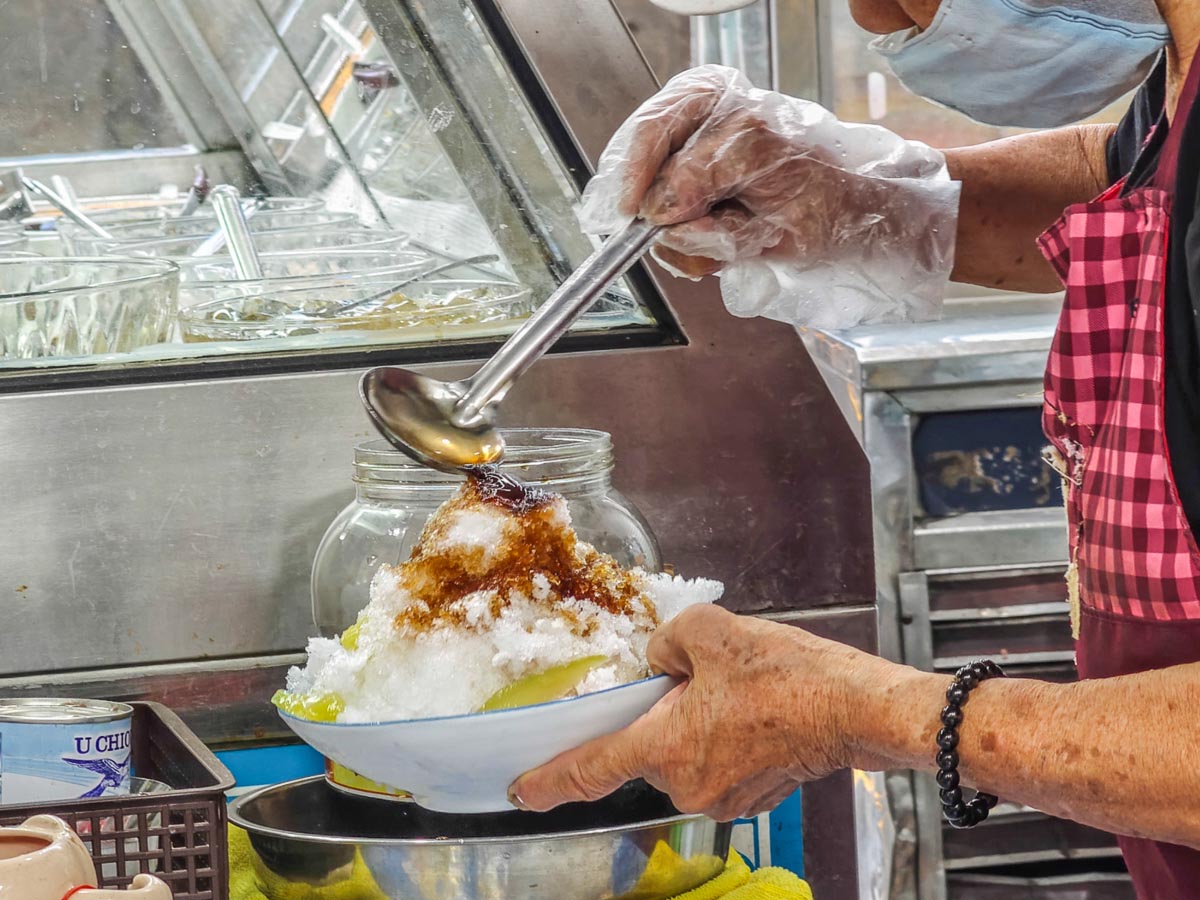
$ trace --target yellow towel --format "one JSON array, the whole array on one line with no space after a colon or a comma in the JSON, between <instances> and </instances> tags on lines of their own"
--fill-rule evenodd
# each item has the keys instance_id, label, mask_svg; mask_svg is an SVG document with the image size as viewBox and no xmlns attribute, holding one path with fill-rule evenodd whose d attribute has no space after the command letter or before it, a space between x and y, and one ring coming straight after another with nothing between
<instances>
[{"instance_id":1,"label":"yellow towel","mask_svg":"<svg viewBox=\"0 0 1200 900\"><path fill-rule=\"evenodd\" d=\"M230 900L340 900L389 900L378 887L364 863L360 853L356 850L351 861L315 883L290 881L280 877L264 866L251 845L247 832L231 825L229 829L229 860Z\"/></svg>"},{"instance_id":2,"label":"yellow towel","mask_svg":"<svg viewBox=\"0 0 1200 900\"><path fill-rule=\"evenodd\" d=\"M246 832L234 826L229 827L230 900L384 900L389 900L376 884L357 850L351 860L318 882L306 883L286 881L264 867L253 849ZM678 895L672 900L813 900L809 886L792 872L778 868L765 868L752 872L738 852L731 850L723 872L696 888ZM624 900L634 900L638 897L662 896L662 891L678 880L693 881L697 865L711 866L714 860L682 860L668 845L660 842L652 853L645 873L634 890L625 895Z\"/></svg>"},{"instance_id":3,"label":"yellow towel","mask_svg":"<svg viewBox=\"0 0 1200 900\"><path fill-rule=\"evenodd\" d=\"M779 868L764 868L752 872L741 856L731 849L722 872L696 888L676 895L672 900L814 900L807 884L792 872ZM712 860L683 860L665 843L660 842L652 853L646 871L633 891L623 896L622 900L632 900L640 896L661 897L674 880L693 882L697 865L711 865Z\"/></svg>"}]
</instances>

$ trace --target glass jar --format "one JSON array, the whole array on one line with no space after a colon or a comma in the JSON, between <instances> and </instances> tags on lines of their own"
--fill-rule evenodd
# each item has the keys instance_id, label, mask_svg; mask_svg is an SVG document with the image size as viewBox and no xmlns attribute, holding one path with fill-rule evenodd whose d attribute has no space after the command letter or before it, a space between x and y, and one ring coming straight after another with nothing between
<instances>
[{"instance_id":1,"label":"glass jar","mask_svg":"<svg viewBox=\"0 0 1200 900\"><path fill-rule=\"evenodd\" d=\"M333 521L321 541L314 560L311 585L314 621L323 635L334 635L352 624L369 600L370 581L381 564L396 565L407 560L428 518L459 488L463 477L430 469L413 461L381 439L360 444L355 448L354 465L355 498ZM624 567L640 566L651 572L661 569L660 549L649 527L639 511L612 486L613 453L610 435L601 431L566 428L516 428L502 430L508 447L502 469L528 483L560 493L566 498L578 537L613 557Z\"/></svg>"}]
</instances>

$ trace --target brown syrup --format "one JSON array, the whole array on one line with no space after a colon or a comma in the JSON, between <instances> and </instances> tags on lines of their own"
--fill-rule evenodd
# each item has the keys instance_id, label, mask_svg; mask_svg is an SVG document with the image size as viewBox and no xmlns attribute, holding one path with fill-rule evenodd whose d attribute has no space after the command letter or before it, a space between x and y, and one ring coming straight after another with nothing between
<instances>
[{"instance_id":1,"label":"brown syrup","mask_svg":"<svg viewBox=\"0 0 1200 900\"><path fill-rule=\"evenodd\" d=\"M555 494L529 487L490 466L472 470L467 484L428 524L409 561L396 568L401 582L420 602L397 616L395 625L423 632L436 623L464 624L465 613L450 607L461 598L482 591L495 591L492 614L498 614L514 592L533 598L535 576L541 574L548 582L553 596L588 601L611 613L630 615L643 606L655 620L657 616L648 600L635 604L640 592L637 581L609 556L590 549L581 554L574 531L562 524L554 504ZM512 528L500 547L494 549L486 563L483 548L446 550L439 538L453 513L481 504L498 505L512 516L518 527ZM562 609L561 611L579 630L587 630Z\"/></svg>"},{"instance_id":2,"label":"brown syrup","mask_svg":"<svg viewBox=\"0 0 1200 900\"><path fill-rule=\"evenodd\" d=\"M531 487L494 465L466 467L468 480L483 501L499 504L519 513L526 512L540 506L548 505L554 497L549 492Z\"/></svg>"}]
</instances>

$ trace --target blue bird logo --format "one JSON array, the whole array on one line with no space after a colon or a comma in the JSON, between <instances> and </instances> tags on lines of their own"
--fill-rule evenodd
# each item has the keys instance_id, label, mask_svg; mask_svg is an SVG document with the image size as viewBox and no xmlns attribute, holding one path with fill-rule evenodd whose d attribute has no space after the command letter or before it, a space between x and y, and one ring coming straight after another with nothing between
<instances>
[{"instance_id":1,"label":"blue bird logo","mask_svg":"<svg viewBox=\"0 0 1200 900\"><path fill-rule=\"evenodd\" d=\"M101 776L101 781L94 787L80 796L80 799L101 797L105 790L118 788L124 783L127 777L130 765L129 759L119 762L110 758L88 759L80 759L62 758L64 762L92 772Z\"/></svg>"}]
</instances>

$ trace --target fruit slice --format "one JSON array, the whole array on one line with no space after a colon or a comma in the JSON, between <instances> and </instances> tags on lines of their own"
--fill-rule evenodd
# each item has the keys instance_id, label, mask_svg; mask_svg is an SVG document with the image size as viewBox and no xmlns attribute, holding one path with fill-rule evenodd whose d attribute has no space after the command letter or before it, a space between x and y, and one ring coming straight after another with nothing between
<instances>
[{"instance_id":1,"label":"fruit slice","mask_svg":"<svg viewBox=\"0 0 1200 900\"><path fill-rule=\"evenodd\" d=\"M339 640L342 647L349 651L353 651L357 649L361 630L366 618L366 611L364 610L359 613L355 623L346 629L341 636Z\"/></svg>"},{"instance_id":2,"label":"fruit slice","mask_svg":"<svg viewBox=\"0 0 1200 900\"><path fill-rule=\"evenodd\" d=\"M594 668L608 660L607 656L590 656L571 661L521 678L496 692L480 708L481 712L535 705L561 698L574 689Z\"/></svg>"},{"instance_id":3,"label":"fruit slice","mask_svg":"<svg viewBox=\"0 0 1200 900\"><path fill-rule=\"evenodd\" d=\"M412 798L409 792L394 788L369 780L350 769L336 762L326 759L326 778L333 784L357 793L364 793L379 796L386 796L398 798Z\"/></svg>"},{"instance_id":4,"label":"fruit slice","mask_svg":"<svg viewBox=\"0 0 1200 900\"><path fill-rule=\"evenodd\" d=\"M334 722L345 707L344 699L336 693L295 695L279 689L272 698L272 703L282 711L298 718L316 722Z\"/></svg>"}]
</instances>

